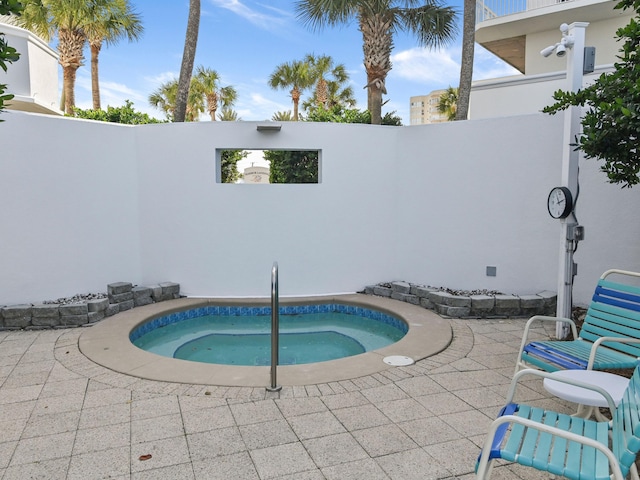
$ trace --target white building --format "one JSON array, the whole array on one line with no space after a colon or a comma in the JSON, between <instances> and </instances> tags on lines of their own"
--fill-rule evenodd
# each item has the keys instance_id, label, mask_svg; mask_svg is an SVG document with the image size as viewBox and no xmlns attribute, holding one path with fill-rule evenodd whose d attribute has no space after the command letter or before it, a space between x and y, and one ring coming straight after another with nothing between
<instances>
[{"instance_id":1,"label":"white building","mask_svg":"<svg viewBox=\"0 0 640 480\"><path fill-rule=\"evenodd\" d=\"M22 28L0 22L0 31L4 34L6 42L20 53L20 60L9 65L6 73L0 69L0 84L7 84L7 92L15 97L6 104L7 110L18 110L39 113L62 115L63 113L59 108L58 56L44 41L34 34Z\"/></svg>"},{"instance_id":2,"label":"white building","mask_svg":"<svg viewBox=\"0 0 640 480\"><path fill-rule=\"evenodd\" d=\"M613 9L617 2L609 0L478 0L476 31L476 42L519 70L523 75L474 82L470 102L470 117L475 119L537 112L552 102L552 95L555 90L568 88L565 81L566 59L552 55L545 58L539 53L542 49L559 41L561 37L559 27L562 23L589 22L586 32L586 45L596 47L596 68L594 73L585 75L585 83L597 78L602 72L611 69L621 44L614 39L617 29L627 24L632 17L633 12Z\"/></svg>"}]
</instances>

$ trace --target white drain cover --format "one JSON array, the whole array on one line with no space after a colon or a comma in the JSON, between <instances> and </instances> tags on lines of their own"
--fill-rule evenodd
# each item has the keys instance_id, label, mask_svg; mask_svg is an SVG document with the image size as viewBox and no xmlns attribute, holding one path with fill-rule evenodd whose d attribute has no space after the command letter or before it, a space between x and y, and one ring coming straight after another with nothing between
<instances>
[{"instance_id":1,"label":"white drain cover","mask_svg":"<svg viewBox=\"0 0 640 480\"><path fill-rule=\"evenodd\" d=\"M406 356L396 355L388 356L383 359L384 363L394 366L406 366L414 364L416 362L411 358Z\"/></svg>"}]
</instances>

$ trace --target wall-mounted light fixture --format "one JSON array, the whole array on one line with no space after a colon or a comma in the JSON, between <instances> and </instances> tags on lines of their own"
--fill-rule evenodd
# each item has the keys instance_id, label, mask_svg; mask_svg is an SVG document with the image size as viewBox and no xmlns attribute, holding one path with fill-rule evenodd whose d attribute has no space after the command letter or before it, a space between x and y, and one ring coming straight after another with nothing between
<instances>
[{"instance_id":1,"label":"wall-mounted light fixture","mask_svg":"<svg viewBox=\"0 0 640 480\"><path fill-rule=\"evenodd\" d=\"M266 132L277 132L281 130L282 125L280 124L273 123L273 124L269 123L267 124L261 124L257 125L257 131Z\"/></svg>"},{"instance_id":2,"label":"wall-mounted light fixture","mask_svg":"<svg viewBox=\"0 0 640 480\"><path fill-rule=\"evenodd\" d=\"M567 49L571 49L574 45L575 41L574 36L568 33L569 27L566 23L560 24L560 30L562 34L562 38L560 42L545 48L540 52L543 57L548 57L555 51L557 57L565 57Z\"/></svg>"}]
</instances>

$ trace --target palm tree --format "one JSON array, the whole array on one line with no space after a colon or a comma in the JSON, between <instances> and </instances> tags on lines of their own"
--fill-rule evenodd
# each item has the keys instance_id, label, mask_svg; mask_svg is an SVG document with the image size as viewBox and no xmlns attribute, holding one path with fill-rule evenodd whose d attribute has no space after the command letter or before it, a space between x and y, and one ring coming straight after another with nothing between
<instances>
[{"instance_id":1,"label":"palm tree","mask_svg":"<svg viewBox=\"0 0 640 480\"><path fill-rule=\"evenodd\" d=\"M271 121L292 121L293 119L292 112L289 110L285 111L278 111L272 115Z\"/></svg>"},{"instance_id":2,"label":"palm tree","mask_svg":"<svg viewBox=\"0 0 640 480\"><path fill-rule=\"evenodd\" d=\"M194 88L206 98L207 109L212 121L216 121L216 112L219 105L223 111L232 107L237 97L237 93L234 87L230 86L222 87L219 86L219 75L215 70L198 66L196 69L196 74L192 82L192 89Z\"/></svg>"},{"instance_id":3,"label":"palm tree","mask_svg":"<svg viewBox=\"0 0 640 480\"><path fill-rule=\"evenodd\" d=\"M223 107L218 115L218 119L221 121L239 121L242 119L238 117L238 113L234 110L229 107Z\"/></svg>"},{"instance_id":4,"label":"palm tree","mask_svg":"<svg viewBox=\"0 0 640 480\"><path fill-rule=\"evenodd\" d=\"M175 102L177 95L177 81L174 80L164 83L149 96L148 100L150 104L163 112L168 120L172 121L175 109Z\"/></svg>"},{"instance_id":5,"label":"palm tree","mask_svg":"<svg viewBox=\"0 0 640 480\"><path fill-rule=\"evenodd\" d=\"M99 55L103 43L114 44L124 38L132 41L140 38L143 32L143 28L140 16L134 12L128 0L112 0L103 5L92 4L93 21L84 28L89 42L91 55L91 70L92 88L93 110L101 109L98 71Z\"/></svg>"},{"instance_id":6,"label":"palm tree","mask_svg":"<svg viewBox=\"0 0 640 480\"><path fill-rule=\"evenodd\" d=\"M455 120L466 120L468 116L469 102L473 72L474 51L475 43L475 34L476 0L464 0L463 29L461 64L460 76L458 94L458 106Z\"/></svg>"},{"instance_id":7,"label":"palm tree","mask_svg":"<svg viewBox=\"0 0 640 480\"><path fill-rule=\"evenodd\" d=\"M291 88L290 92L293 104L293 121L299 121L298 107L302 91L313 85L313 79L311 75L308 63L301 61L294 61L290 63L284 63L277 66L275 70L271 75L268 81L269 86L274 89L284 89Z\"/></svg>"},{"instance_id":8,"label":"palm tree","mask_svg":"<svg viewBox=\"0 0 640 480\"><path fill-rule=\"evenodd\" d=\"M314 103L319 107L326 109L345 99L345 104L347 99L353 99L353 91L351 87L343 87L349 80L349 76L344 64L335 65L332 57L325 55L317 56L310 54L305 57L305 61L310 65L311 74L315 81L315 88L313 98Z\"/></svg>"},{"instance_id":9,"label":"palm tree","mask_svg":"<svg viewBox=\"0 0 640 480\"><path fill-rule=\"evenodd\" d=\"M459 89L449 86L443 94L439 97L439 101L437 107L439 112L447 115L447 120L450 121L456 120L458 100L459 96Z\"/></svg>"},{"instance_id":10,"label":"palm tree","mask_svg":"<svg viewBox=\"0 0 640 480\"><path fill-rule=\"evenodd\" d=\"M149 96L149 103L153 106L161 110L165 113L167 119L171 121L175 121L176 107L178 91L178 80L175 79L164 83ZM202 94L198 92L196 88L193 88L188 91L187 104L185 110L185 117L184 121L198 121L200 113L204 112L204 106Z\"/></svg>"},{"instance_id":11,"label":"palm tree","mask_svg":"<svg viewBox=\"0 0 640 480\"><path fill-rule=\"evenodd\" d=\"M446 44L453 39L455 27L454 20L456 15L453 8L443 6L435 0L297 0L295 6L299 18L315 29L323 27L347 23L356 18L363 38L364 64L367 74L368 108L371 112L372 124L381 124L382 95L386 93L385 83L387 74L392 68L390 58L393 47L393 34L398 31L408 31L416 34L421 45L431 47L435 47Z\"/></svg>"},{"instance_id":12,"label":"palm tree","mask_svg":"<svg viewBox=\"0 0 640 480\"><path fill-rule=\"evenodd\" d=\"M198 37L200 17L200 0L189 0L189 11L187 29L179 79L173 120L176 122L182 122L186 120L187 107L189 100L189 93Z\"/></svg>"},{"instance_id":13,"label":"palm tree","mask_svg":"<svg viewBox=\"0 0 640 480\"><path fill-rule=\"evenodd\" d=\"M57 33L58 43L59 62L63 70L63 86L64 110L66 114L72 115L75 104L74 88L75 89L76 70L83 64L83 51L87 38L85 28L93 19L92 12L98 8L102 8L108 4L109 0L31 0L26 5L21 20L21 26L35 33L49 43Z\"/></svg>"}]
</instances>

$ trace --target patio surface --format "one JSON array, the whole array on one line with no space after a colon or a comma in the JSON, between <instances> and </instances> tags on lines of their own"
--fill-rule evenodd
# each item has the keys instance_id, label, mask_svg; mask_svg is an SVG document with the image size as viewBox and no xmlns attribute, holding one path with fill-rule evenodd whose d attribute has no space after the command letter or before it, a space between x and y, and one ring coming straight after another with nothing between
<instances>
[{"instance_id":1,"label":"patio surface","mask_svg":"<svg viewBox=\"0 0 640 480\"><path fill-rule=\"evenodd\" d=\"M467 320L452 319L453 341L445 351L414 364L349 380L316 385L285 387L278 393L270 393L261 387L224 387L150 381L113 372L88 360L78 349L78 339L84 328L34 331L0 331L0 480L48 479L228 479L355 480L470 479L487 428L503 403L513 371L525 319ZM518 399L570 413L574 406L550 397L539 380L528 381L519 389ZM498 480L549 478L536 471L503 463L494 469L493 478ZM552 333L539 328L540 337Z\"/></svg>"}]
</instances>

